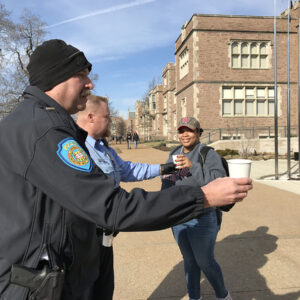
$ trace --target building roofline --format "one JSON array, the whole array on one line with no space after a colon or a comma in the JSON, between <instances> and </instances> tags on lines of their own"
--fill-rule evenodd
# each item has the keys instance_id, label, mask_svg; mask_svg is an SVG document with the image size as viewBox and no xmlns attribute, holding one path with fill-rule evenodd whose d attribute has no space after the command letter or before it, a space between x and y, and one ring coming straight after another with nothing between
<instances>
[{"instance_id":1,"label":"building roofline","mask_svg":"<svg viewBox=\"0 0 300 300\"><path fill-rule=\"evenodd\" d=\"M187 27L187 26L192 20L194 16L207 17L226 18L239 18L258 19L274 19L274 16L260 16L242 15L232 15L214 14L198 14L194 13L189 20L190 21L185 22L185 24L181 27ZM288 18L288 16L277 15L276 18L277 19L283 19L283 20ZM175 41L175 43L178 41L182 34L181 32ZM291 20L297 20L297 18L291 17Z\"/></svg>"},{"instance_id":2,"label":"building roofline","mask_svg":"<svg viewBox=\"0 0 300 300\"><path fill-rule=\"evenodd\" d=\"M216 14L196 14L195 12L191 18L194 16L209 17L214 17L231 18L246 18L263 19L274 19L274 16L262 16L244 15L234 15ZM286 16L282 16L280 15L276 17L280 19L285 19L288 17Z\"/></svg>"}]
</instances>

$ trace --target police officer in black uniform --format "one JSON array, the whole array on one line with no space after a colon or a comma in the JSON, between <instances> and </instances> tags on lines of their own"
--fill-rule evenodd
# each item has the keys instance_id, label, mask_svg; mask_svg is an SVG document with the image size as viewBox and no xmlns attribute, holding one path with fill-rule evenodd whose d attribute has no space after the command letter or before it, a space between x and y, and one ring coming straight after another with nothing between
<instances>
[{"instance_id":1,"label":"police officer in black uniform","mask_svg":"<svg viewBox=\"0 0 300 300\"><path fill-rule=\"evenodd\" d=\"M241 201L252 187L251 179L219 179L202 188L182 186L159 192L146 192L141 189L135 189L129 193L120 188L114 189L114 181L106 176L92 161L85 146L86 133L77 126L70 115L85 108L86 98L93 86L88 76L92 66L81 51L61 40L49 40L36 48L27 67L30 77L30 85L24 92L24 99L14 111L0 123L0 189L1 193L0 210L0 298L4 300L40 299L57 300L95 300L89 293L98 274L98 247L96 237L96 224L113 231L143 231L163 229L199 216L205 206L218 206Z\"/></svg>"}]
</instances>

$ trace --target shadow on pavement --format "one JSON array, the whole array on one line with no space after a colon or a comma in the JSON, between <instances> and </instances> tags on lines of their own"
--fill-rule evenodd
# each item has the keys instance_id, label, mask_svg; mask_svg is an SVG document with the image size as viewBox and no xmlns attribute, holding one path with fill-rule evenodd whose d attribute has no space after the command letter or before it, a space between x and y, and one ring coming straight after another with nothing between
<instances>
[{"instance_id":1,"label":"shadow on pavement","mask_svg":"<svg viewBox=\"0 0 300 300\"><path fill-rule=\"evenodd\" d=\"M267 233L269 228L265 226L260 226L254 231L247 231L237 235L230 235L216 243L215 256L222 269L226 285L235 299L252 300L271 300L275 299L286 300L297 300L300 296L300 291L284 294L276 295L268 288L265 277L260 274L259 269L263 267L268 261L267 254L272 253L277 247L277 237ZM173 300L181 299L187 294L186 290L183 266L183 261L180 261L153 292L148 299ZM215 295L204 275L201 284L202 295ZM277 287L280 288L280 282Z\"/></svg>"}]
</instances>

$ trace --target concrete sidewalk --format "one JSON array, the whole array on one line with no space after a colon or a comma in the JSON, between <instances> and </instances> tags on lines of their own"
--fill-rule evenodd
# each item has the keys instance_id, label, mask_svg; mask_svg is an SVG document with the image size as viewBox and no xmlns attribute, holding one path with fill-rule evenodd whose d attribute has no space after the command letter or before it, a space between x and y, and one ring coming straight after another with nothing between
<instances>
[{"instance_id":1,"label":"concrete sidewalk","mask_svg":"<svg viewBox=\"0 0 300 300\"><path fill-rule=\"evenodd\" d=\"M291 178L292 179L288 180L287 171L288 167L286 159L278 159L278 180L275 180L275 162L274 158L269 160L252 161L251 177L258 182L272 186L281 189L295 193L300 194L300 187L299 166L299 162L294 160L290 160L290 166Z\"/></svg>"},{"instance_id":2,"label":"concrete sidewalk","mask_svg":"<svg viewBox=\"0 0 300 300\"><path fill-rule=\"evenodd\" d=\"M251 175L254 180L254 188L243 202L238 204L228 213L224 213L223 223L216 245L216 257L222 268L227 287L235 300L263 300L274 299L295 300L300 298L300 212L299 181L295 181L294 192L285 191L285 185L290 183L283 180L276 181L272 180L277 187L268 185L270 180L264 180L263 176L272 175L272 162L268 161L253 162ZM120 233L114 241L115 263L115 300L159 299L167 300L188 299L186 292L182 258L177 245L174 240L170 229L164 231L136 233ZM153 149L126 150L124 145L119 146L122 150L121 157L126 160L154 163L161 163L166 161L169 153ZM130 190L135 187L142 187L148 190L160 190L160 179L156 179L142 182L122 184L125 189ZM215 299L214 292L204 276L201 281L203 300L210 300ZM284 171L284 161L282 166Z\"/></svg>"}]
</instances>

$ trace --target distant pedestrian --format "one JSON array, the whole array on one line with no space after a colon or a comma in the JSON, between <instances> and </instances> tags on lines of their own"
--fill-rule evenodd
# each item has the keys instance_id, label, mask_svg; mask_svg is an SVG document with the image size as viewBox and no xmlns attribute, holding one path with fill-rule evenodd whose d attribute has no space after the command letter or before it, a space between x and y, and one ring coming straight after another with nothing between
<instances>
[{"instance_id":1,"label":"distant pedestrian","mask_svg":"<svg viewBox=\"0 0 300 300\"><path fill-rule=\"evenodd\" d=\"M134 144L134 148L137 149L137 147L139 140L139 136L136 131L134 131L133 138Z\"/></svg>"},{"instance_id":2,"label":"distant pedestrian","mask_svg":"<svg viewBox=\"0 0 300 300\"><path fill-rule=\"evenodd\" d=\"M131 148L132 135L131 132L128 132L126 138L128 149L132 149Z\"/></svg>"}]
</instances>

